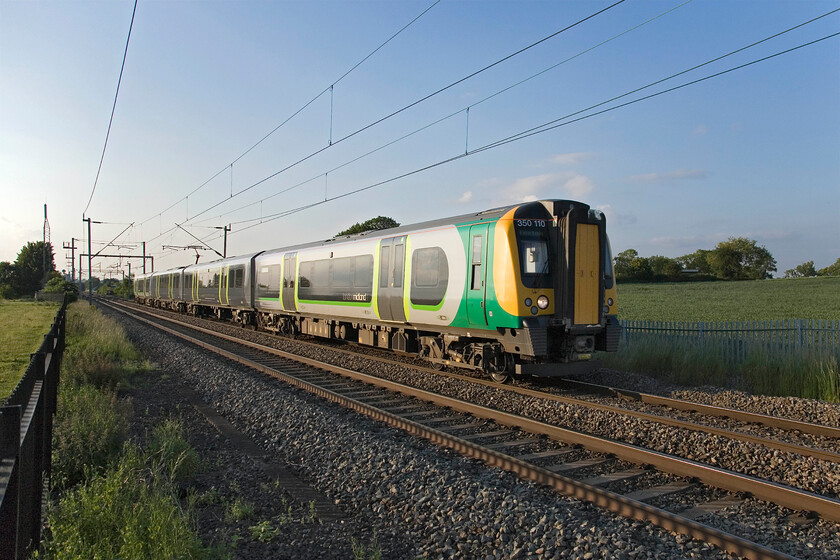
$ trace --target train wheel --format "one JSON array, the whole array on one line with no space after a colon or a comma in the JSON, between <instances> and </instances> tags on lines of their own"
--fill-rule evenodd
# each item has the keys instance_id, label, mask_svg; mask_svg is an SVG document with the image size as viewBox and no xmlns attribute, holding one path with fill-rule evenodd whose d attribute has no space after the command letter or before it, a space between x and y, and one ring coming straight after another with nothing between
<instances>
[{"instance_id":1,"label":"train wheel","mask_svg":"<svg viewBox=\"0 0 840 560\"><path fill-rule=\"evenodd\" d=\"M490 371L490 376L493 381L502 384L506 383L512 380L512 374L514 367L514 359L510 354L504 353L501 358L502 364L500 364L502 367L495 371Z\"/></svg>"},{"instance_id":2,"label":"train wheel","mask_svg":"<svg viewBox=\"0 0 840 560\"><path fill-rule=\"evenodd\" d=\"M491 379L495 382L502 384L509 382L512 378L510 374L506 372L491 372L490 375Z\"/></svg>"}]
</instances>

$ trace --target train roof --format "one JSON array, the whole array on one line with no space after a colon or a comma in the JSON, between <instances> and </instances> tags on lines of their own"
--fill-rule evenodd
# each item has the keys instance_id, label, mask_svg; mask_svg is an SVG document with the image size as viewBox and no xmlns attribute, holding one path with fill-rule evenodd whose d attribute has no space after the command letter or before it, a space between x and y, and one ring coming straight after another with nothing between
<instances>
[{"instance_id":1,"label":"train roof","mask_svg":"<svg viewBox=\"0 0 840 560\"><path fill-rule=\"evenodd\" d=\"M402 234L431 229L468 222L479 222L497 219L512 209L523 204L519 203L502 207L423 222L398 226L398 227L376 230L369 230L364 232L348 235L339 236L312 242L268 250L264 252L266 255L294 251L331 244L356 241L371 238L375 239L398 236Z\"/></svg>"},{"instance_id":2,"label":"train roof","mask_svg":"<svg viewBox=\"0 0 840 560\"><path fill-rule=\"evenodd\" d=\"M362 240L369 238L373 239L391 237L420 230L427 230L446 226L472 222L478 223L497 219L513 209L526 204L541 204L547 208L555 208L560 205L565 206L572 206L577 205L581 207L590 208L584 203L568 200L548 199L538 201L518 203L477 212L463 214L455 216L379 230L371 230L352 235L338 236L317 241L265 250L245 255L225 258L194 265L175 267L161 272L169 272L180 269L199 269L209 266L219 266L222 262L233 264L240 262L247 262L251 259L261 254L268 255L290 252L332 244Z\"/></svg>"}]
</instances>

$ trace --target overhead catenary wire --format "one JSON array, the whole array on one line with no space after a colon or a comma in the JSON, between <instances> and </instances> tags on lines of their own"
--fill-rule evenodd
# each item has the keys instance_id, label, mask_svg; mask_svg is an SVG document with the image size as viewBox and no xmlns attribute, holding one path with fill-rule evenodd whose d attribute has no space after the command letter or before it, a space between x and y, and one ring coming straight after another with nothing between
<instances>
[{"instance_id":1,"label":"overhead catenary wire","mask_svg":"<svg viewBox=\"0 0 840 560\"><path fill-rule=\"evenodd\" d=\"M764 42L836 12L840 9L836 9L786 30L711 60L682 71L584 109L506 137L472 150L465 154L446 159L401 175L317 202L281 212L233 223L247 223L259 220L260 223L238 229L238 233L272 220L373 188L416 174L452 161L550 130L589 118L693 85L797 50L834 37L839 34L832 34L798 46L716 73L615 106L563 123L561 121L651 87L678 76L707 65Z\"/></svg>"},{"instance_id":2,"label":"overhead catenary wire","mask_svg":"<svg viewBox=\"0 0 840 560\"><path fill-rule=\"evenodd\" d=\"M639 98L558 124L551 124L563 119L558 119L508 137L485 145L468 152L459 154L402 174L322 200L259 218L259 222L236 230L239 233L277 219L356 194L400 180L467 157L558 128L600 115L669 93L761 63L835 37L840 36L840 31L817 39L716 73L715 73ZM231 223L236 224L252 222L258 219Z\"/></svg>"},{"instance_id":3,"label":"overhead catenary wire","mask_svg":"<svg viewBox=\"0 0 840 560\"><path fill-rule=\"evenodd\" d=\"M650 23L693 1L687 0L680 4L664 11L599 43L581 51L574 55L554 64L519 81L493 93L463 108L458 109L423 126L351 159L324 172L318 174L274 193L260 200L236 208L198 223L214 220L240 211L259 204L296 189L328 174L339 170L400 142L486 102L494 98L577 58Z\"/></svg>"},{"instance_id":4,"label":"overhead catenary wire","mask_svg":"<svg viewBox=\"0 0 840 560\"><path fill-rule=\"evenodd\" d=\"M127 36L122 63L115 95L104 144L96 176L91 194L83 212L83 219L89 208L95 193L104 160L114 116L120 89L121 81L125 66L129 44L137 7L137 0L135 0L130 24Z\"/></svg>"},{"instance_id":5,"label":"overhead catenary wire","mask_svg":"<svg viewBox=\"0 0 840 560\"><path fill-rule=\"evenodd\" d=\"M292 185L258 201L237 208L219 216L229 215L264 202L303 186L353 163L465 111L544 73L549 70L573 59L662 16L688 3L683 3L592 47L534 74L529 77L484 98L466 107L451 113L411 132L328 170ZM709 60L640 87L558 118L533 128L521 132L514 136L527 134L542 127L567 119L652 87L685 74L709 65L781 36L840 11L840 7L826 13L754 42ZM277 175L275 173L256 182L252 186L258 185ZM249 223L258 219L254 218L233 223ZM494 146L494 143L478 148L482 151ZM510 137L496 141L509 144ZM471 152L466 150L467 155Z\"/></svg>"},{"instance_id":6,"label":"overhead catenary wire","mask_svg":"<svg viewBox=\"0 0 840 560\"><path fill-rule=\"evenodd\" d=\"M186 220L188 222L207 213L234 198L287 171L345 141L385 121L458 85L527 51L559 35L574 28L591 19L621 4L627 0L619 0L614 3L568 25L473 72L382 117L313 152L239 191L201 211ZM208 182L228 169L227 165L212 178ZM165 212L171 209L185 199L181 199L176 203L170 206ZM158 237L175 229L174 227L161 233ZM327 92L328 88L320 94Z\"/></svg>"},{"instance_id":7,"label":"overhead catenary wire","mask_svg":"<svg viewBox=\"0 0 840 560\"><path fill-rule=\"evenodd\" d=\"M142 222L144 223L170 210L200 190L230 168L232 174L232 166L261 144L311 105L327 92L332 92L335 86L365 62L428 12L442 0L435 0L434 2L372 51L365 56L337 79L307 102L246 150L204 182L189 193L175 202L164 210ZM231 199L234 195L232 191L233 186L231 182Z\"/></svg>"}]
</instances>

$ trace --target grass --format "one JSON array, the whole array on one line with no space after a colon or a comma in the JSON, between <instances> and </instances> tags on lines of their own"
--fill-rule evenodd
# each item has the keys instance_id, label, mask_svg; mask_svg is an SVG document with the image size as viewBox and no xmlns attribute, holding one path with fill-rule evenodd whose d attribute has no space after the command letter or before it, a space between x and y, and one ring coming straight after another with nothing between
<instances>
[{"instance_id":1,"label":"grass","mask_svg":"<svg viewBox=\"0 0 840 560\"><path fill-rule=\"evenodd\" d=\"M30 361L30 354L38 350L43 341L43 337L48 333L59 307L57 303L0 300L0 403L10 395L21 379Z\"/></svg>"},{"instance_id":2,"label":"grass","mask_svg":"<svg viewBox=\"0 0 840 560\"><path fill-rule=\"evenodd\" d=\"M212 551L203 547L194 527L195 523L188 501L186 506L180 502L181 483L195 474L199 466L198 453L187 444L180 420L170 419L157 426L147 435L145 448L126 441L131 412L130 402L118 398L117 390L130 374L139 370L140 357L116 322L83 303L70 306L67 319L67 343L54 430L53 459L53 478L60 495L47 509L48 527L37 558L60 559L118 558L123 559L176 558L185 559L210 557Z\"/></svg>"},{"instance_id":3,"label":"grass","mask_svg":"<svg viewBox=\"0 0 840 560\"><path fill-rule=\"evenodd\" d=\"M194 530L190 512L184 511L178 499L178 488L168 474L166 464L158 460L154 453L145 452L135 445L127 443L123 449L119 461L101 476L95 476L65 494L58 505L50 508L48 513L49 533L43 544L44 558L67 559L118 558L124 560L158 558L204 558L207 552Z\"/></svg>"},{"instance_id":4,"label":"grass","mask_svg":"<svg viewBox=\"0 0 840 560\"><path fill-rule=\"evenodd\" d=\"M381 546L379 545L376 533L374 532L372 539L369 545L365 546L362 542L352 537L350 538L352 551L354 560L381 560L382 555Z\"/></svg>"},{"instance_id":5,"label":"grass","mask_svg":"<svg viewBox=\"0 0 840 560\"><path fill-rule=\"evenodd\" d=\"M762 280L758 281L724 282L632 284L619 284L618 289L618 314L620 319L675 321L733 321L776 320L796 318L834 320L840 319L840 277Z\"/></svg>"},{"instance_id":6,"label":"grass","mask_svg":"<svg viewBox=\"0 0 840 560\"><path fill-rule=\"evenodd\" d=\"M62 383L69 382L76 384L90 384L100 387L115 388L131 374L146 367L139 353L131 344L121 326L85 302L76 302L68 307L67 322L66 349L62 366Z\"/></svg>"},{"instance_id":7,"label":"grass","mask_svg":"<svg viewBox=\"0 0 840 560\"><path fill-rule=\"evenodd\" d=\"M58 406L54 422L52 481L54 488L65 489L80 483L92 476L104 472L109 465L117 459L128 433L131 406L128 401L118 399L114 391L89 385L77 385L70 383L62 383L59 388Z\"/></svg>"},{"instance_id":8,"label":"grass","mask_svg":"<svg viewBox=\"0 0 840 560\"><path fill-rule=\"evenodd\" d=\"M757 394L821 399L830 402L840 402L840 349L821 353L805 351L798 354L787 354L757 346L750 349L745 360L733 364L720 344L710 340L702 341L693 338L645 336L635 332L632 343L613 354L603 354L604 364L615 369L645 373L671 383L690 386L711 385L749 391ZM619 315L620 319L686 322L703 321L708 322L781 320L794 318L829 320L840 320L840 277L787 279L739 282L625 284L618 287Z\"/></svg>"}]
</instances>

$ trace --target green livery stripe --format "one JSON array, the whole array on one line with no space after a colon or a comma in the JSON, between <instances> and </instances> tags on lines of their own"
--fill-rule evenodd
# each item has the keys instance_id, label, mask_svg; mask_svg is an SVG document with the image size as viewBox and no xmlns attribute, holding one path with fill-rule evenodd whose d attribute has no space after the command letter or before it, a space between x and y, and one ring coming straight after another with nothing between
<instances>
[{"instance_id":1,"label":"green livery stripe","mask_svg":"<svg viewBox=\"0 0 840 560\"><path fill-rule=\"evenodd\" d=\"M411 308L415 310L422 311L431 311L436 312L440 310L443 306L445 302L445 296L438 305L434 306L427 305L411 304Z\"/></svg>"},{"instance_id":2,"label":"green livery stripe","mask_svg":"<svg viewBox=\"0 0 840 560\"><path fill-rule=\"evenodd\" d=\"M308 300L299 300L300 303L305 304L323 305L334 306L357 307L370 307L372 302L356 302L334 301Z\"/></svg>"}]
</instances>

